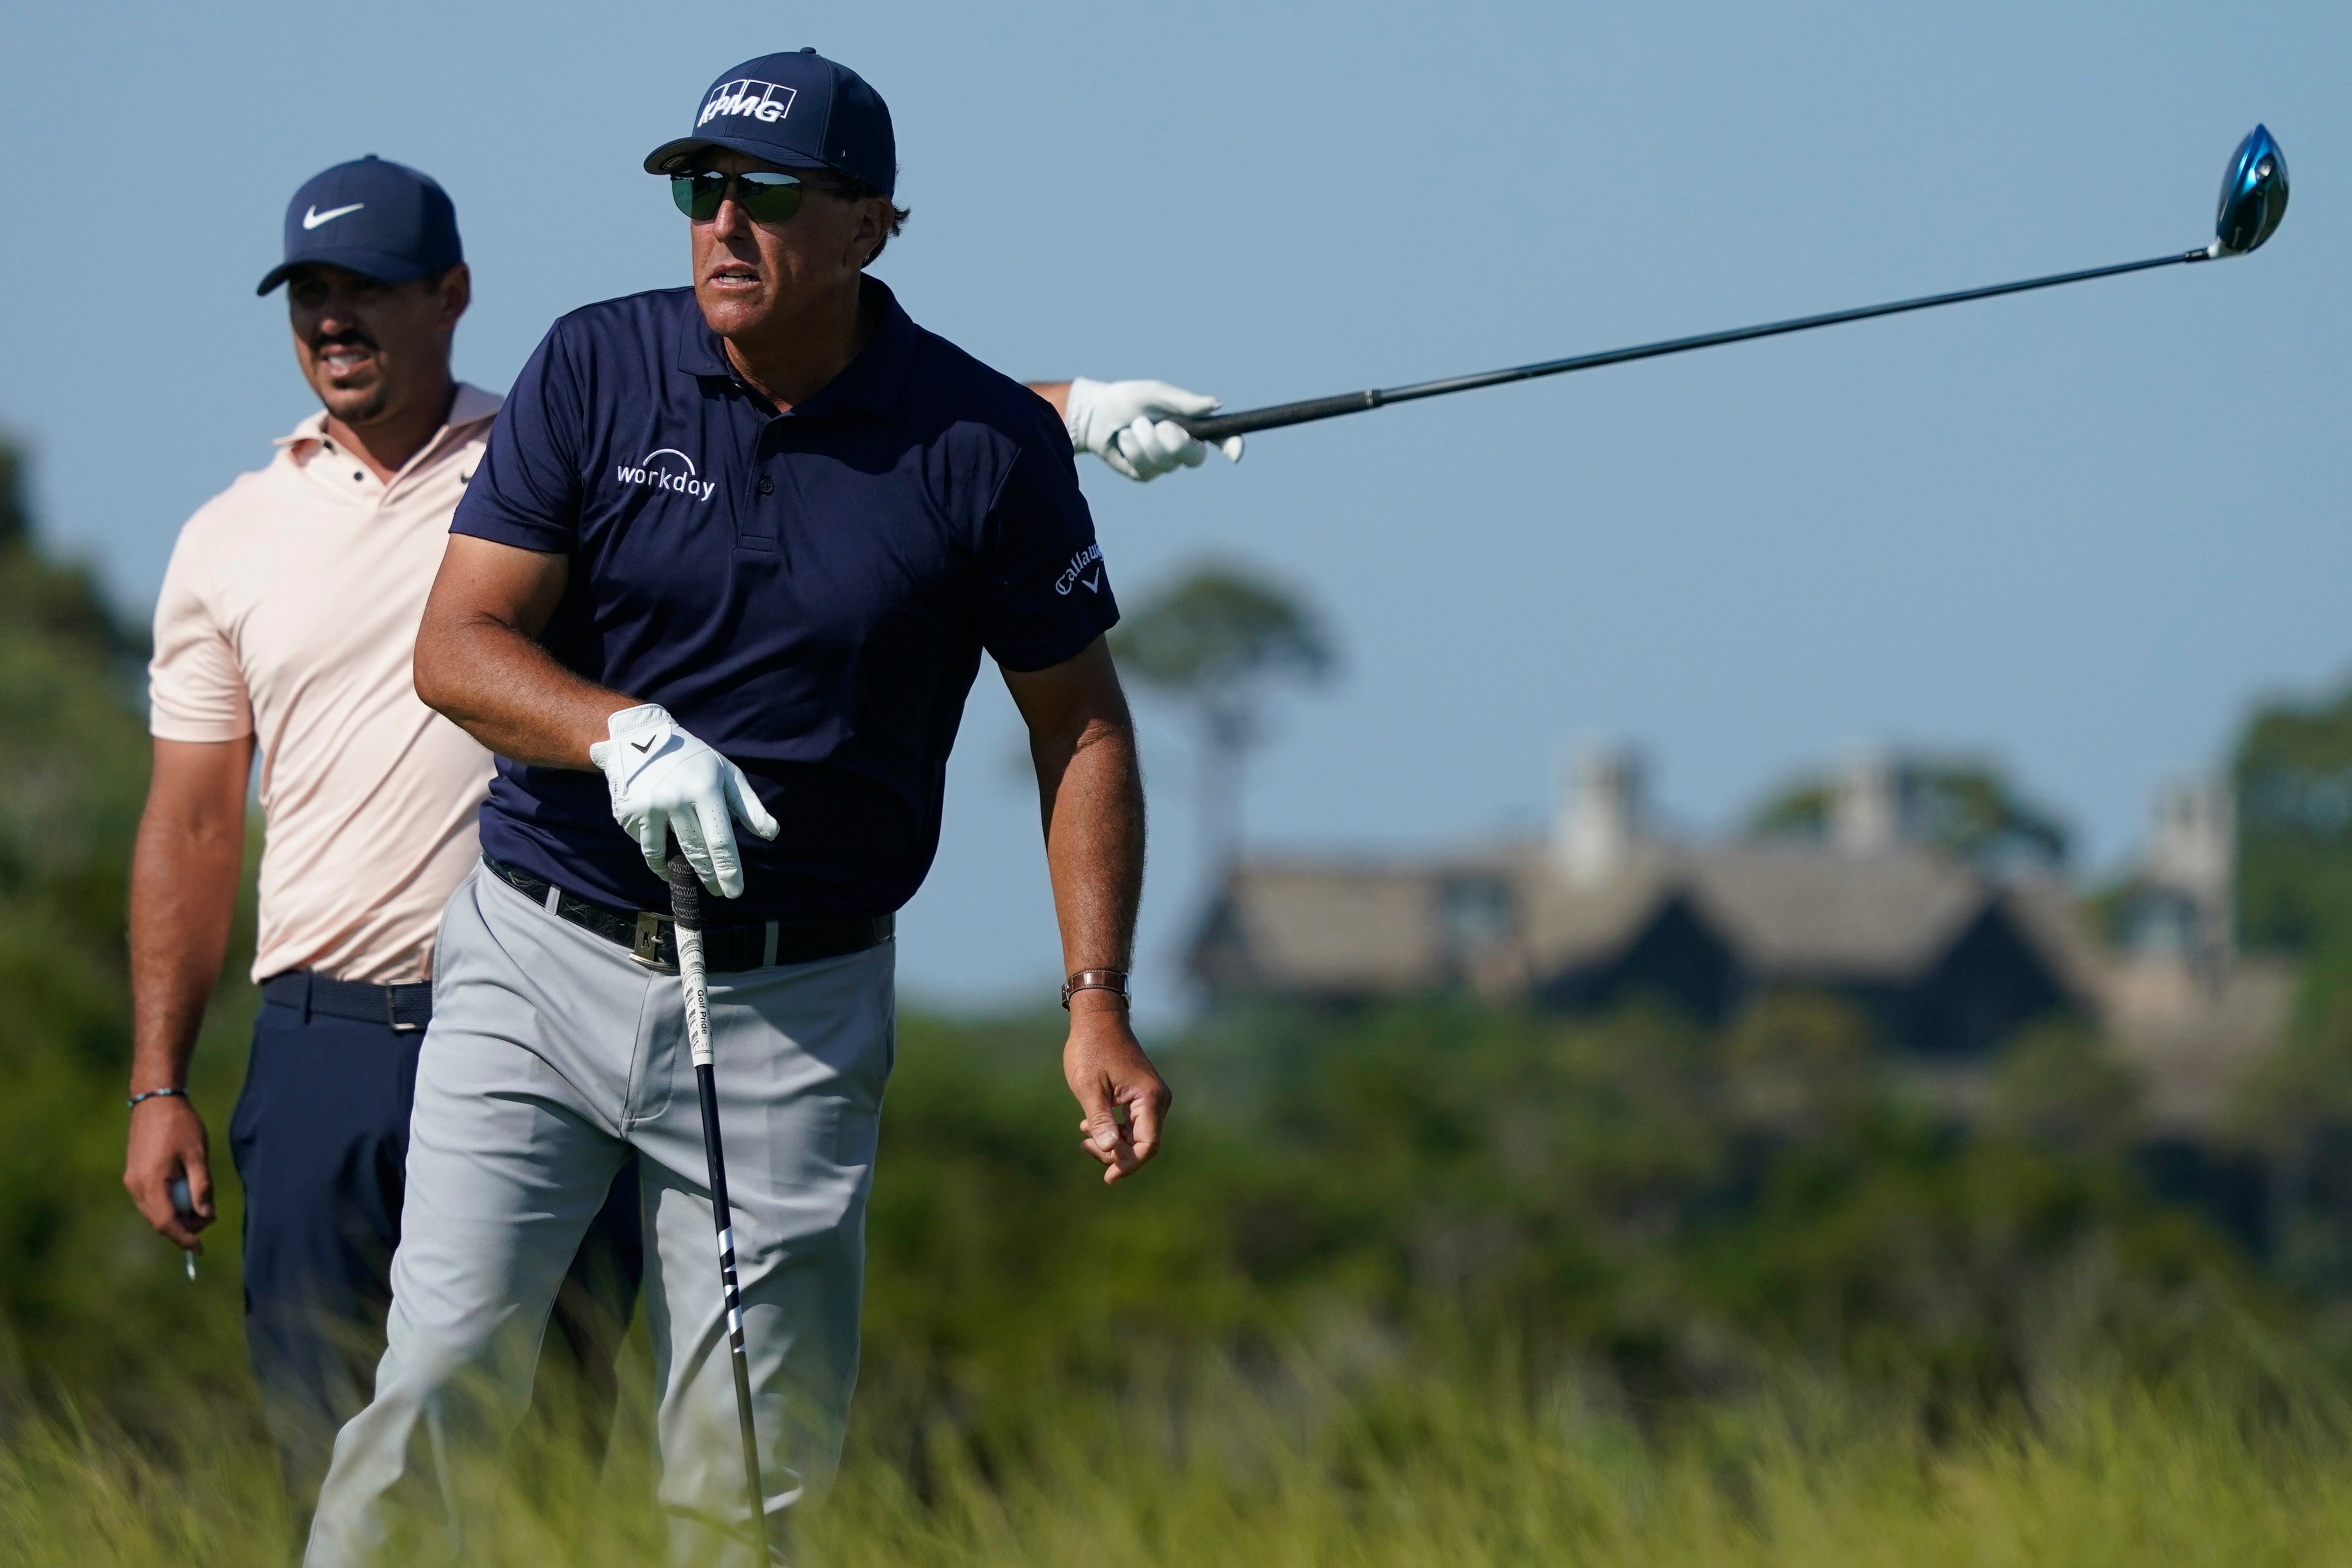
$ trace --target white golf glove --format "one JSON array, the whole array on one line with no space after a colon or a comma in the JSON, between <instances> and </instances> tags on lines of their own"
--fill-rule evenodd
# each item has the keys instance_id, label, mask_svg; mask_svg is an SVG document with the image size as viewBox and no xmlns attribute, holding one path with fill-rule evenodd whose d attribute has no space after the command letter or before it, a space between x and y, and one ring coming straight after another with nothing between
<instances>
[{"instance_id":1,"label":"white golf glove","mask_svg":"<svg viewBox=\"0 0 2352 1568\"><path fill-rule=\"evenodd\" d=\"M1116 471L1141 483L1181 467L1198 467L1204 459L1208 447L1164 415L1205 416L1219 408L1219 400L1153 379L1104 383L1076 377L1069 384L1065 421L1076 448L1094 453ZM1229 461L1239 462L1244 452L1244 438L1236 435L1218 444Z\"/></svg>"},{"instance_id":2,"label":"white golf glove","mask_svg":"<svg viewBox=\"0 0 2352 1568\"><path fill-rule=\"evenodd\" d=\"M606 774L614 818L638 843L647 865L656 877L667 877L667 837L673 834L702 883L714 893L734 899L743 893L743 874L731 819L738 819L762 839L773 839L780 829L739 767L678 726L663 707L648 703L613 713L608 720L609 739L590 745L589 757Z\"/></svg>"}]
</instances>

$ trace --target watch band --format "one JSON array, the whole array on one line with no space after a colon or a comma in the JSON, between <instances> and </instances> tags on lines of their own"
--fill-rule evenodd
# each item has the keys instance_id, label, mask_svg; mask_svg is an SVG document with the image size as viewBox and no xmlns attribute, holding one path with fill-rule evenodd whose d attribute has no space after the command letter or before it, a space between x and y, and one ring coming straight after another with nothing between
<instances>
[{"instance_id":1,"label":"watch band","mask_svg":"<svg viewBox=\"0 0 2352 1568\"><path fill-rule=\"evenodd\" d=\"M1131 1006L1131 996L1129 987L1129 972L1115 969L1097 968L1076 971L1066 981L1061 992L1061 1005L1066 1011L1076 993L1087 990L1100 990L1116 994L1123 1006Z\"/></svg>"}]
</instances>

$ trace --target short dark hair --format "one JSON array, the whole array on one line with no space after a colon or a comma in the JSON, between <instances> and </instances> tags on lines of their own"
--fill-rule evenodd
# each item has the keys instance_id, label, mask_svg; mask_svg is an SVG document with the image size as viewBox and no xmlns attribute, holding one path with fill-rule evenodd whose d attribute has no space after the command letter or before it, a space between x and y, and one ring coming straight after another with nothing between
<instances>
[{"instance_id":1,"label":"short dark hair","mask_svg":"<svg viewBox=\"0 0 2352 1568\"><path fill-rule=\"evenodd\" d=\"M855 202L883 197L883 193L863 181L838 170L809 171L805 177L813 186L840 199ZM890 206L891 217L883 238L867 258L866 264L869 266L882 254L889 239L899 235L911 215L910 209L899 206L893 202Z\"/></svg>"}]
</instances>

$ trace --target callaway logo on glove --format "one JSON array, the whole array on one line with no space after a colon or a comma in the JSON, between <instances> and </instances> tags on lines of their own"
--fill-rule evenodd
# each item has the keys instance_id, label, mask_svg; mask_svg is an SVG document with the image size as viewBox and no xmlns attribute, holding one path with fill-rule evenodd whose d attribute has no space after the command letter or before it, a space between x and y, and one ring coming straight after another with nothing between
<instances>
[{"instance_id":1,"label":"callaway logo on glove","mask_svg":"<svg viewBox=\"0 0 2352 1568\"><path fill-rule=\"evenodd\" d=\"M780 830L741 769L677 725L664 707L648 703L615 712L608 718L609 739L591 744L588 756L606 775L614 818L637 842L650 871L665 879L668 837L673 835L698 878L710 891L728 898L740 897L745 884L732 825L738 820L761 838L772 840Z\"/></svg>"}]
</instances>

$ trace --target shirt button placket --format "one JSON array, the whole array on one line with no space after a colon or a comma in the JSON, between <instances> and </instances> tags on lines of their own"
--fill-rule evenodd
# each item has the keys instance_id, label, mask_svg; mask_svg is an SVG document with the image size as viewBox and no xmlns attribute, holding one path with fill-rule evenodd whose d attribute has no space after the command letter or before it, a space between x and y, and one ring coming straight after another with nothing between
<instances>
[{"instance_id":1,"label":"shirt button placket","mask_svg":"<svg viewBox=\"0 0 2352 1568\"><path fill-rule=\"evenodd\" d=\"M779 482L772 469L785 458L787 450L782 419L771 419L761 431L751 452L750 494L736 521L736 549L751 552L772 558L782 548L780 508L772 504Z\"/></svg>"}]
</instances>

